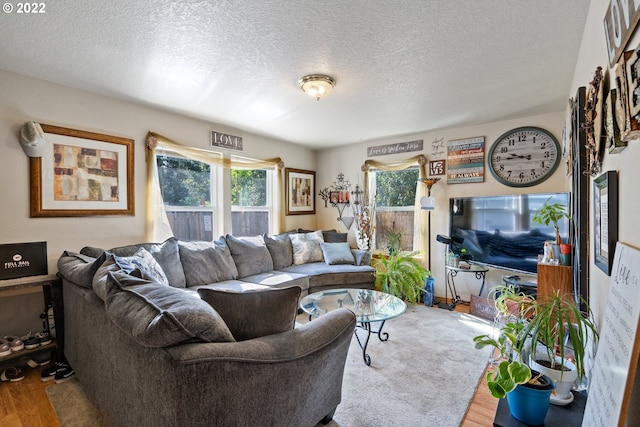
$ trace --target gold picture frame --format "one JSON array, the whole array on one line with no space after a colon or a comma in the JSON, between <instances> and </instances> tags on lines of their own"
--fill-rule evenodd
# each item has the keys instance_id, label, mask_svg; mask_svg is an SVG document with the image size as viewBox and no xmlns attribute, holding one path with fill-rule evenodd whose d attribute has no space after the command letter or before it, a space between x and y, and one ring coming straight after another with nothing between
<instances>
[{"instance_id":1,"label":"gold picture frame","mask_svg":"<svg viewBox=\"0 0 640 427\"><path fill-rule=\"evenodd\" d=\"M286 204L286 215L304 215L315 214L315 171L302 170L300 169L285 168Z\"/></svg>"},{"instance_id":2,"label":"gold picture frame","mask_svg":"<svg viewBox=\"0 0 640 427\"><path fill-rule=\"evenodd\" d=\"M134 215L134 140L120 137L43 124L41 124L47 143L43 157L30 157L30 217L70 217L116 215Z\"/></svg>"}]
</instances>

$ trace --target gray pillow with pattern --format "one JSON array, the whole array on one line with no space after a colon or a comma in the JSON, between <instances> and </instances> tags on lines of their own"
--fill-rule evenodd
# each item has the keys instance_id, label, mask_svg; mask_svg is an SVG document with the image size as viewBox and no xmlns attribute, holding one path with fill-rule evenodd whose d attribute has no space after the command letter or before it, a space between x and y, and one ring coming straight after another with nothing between
<instances>
[{"instance_id":1,"label":"gray pillow with pattern","mask_svg":"<svg viewBox=\"0 0 640 427\"><path fill-rule=\"evenodd\" d=\"M319 230L311 233L302 233L290 234L289 237L291 241L293 250L293 263L297 265L315 262L323 262L323 255L320 243L324 242L322 231Z\"/></svg>"}]
</instances>

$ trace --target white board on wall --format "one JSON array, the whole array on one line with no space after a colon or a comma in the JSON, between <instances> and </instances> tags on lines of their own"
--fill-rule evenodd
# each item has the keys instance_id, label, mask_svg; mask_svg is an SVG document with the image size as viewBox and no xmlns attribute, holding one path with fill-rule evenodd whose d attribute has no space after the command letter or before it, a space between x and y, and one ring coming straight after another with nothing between
<instances>
[{"instance_id":1,"label":"white board on wall","mask_svg":"<svg viewBox=\"0 0 640 427\"><path fill-rule=\"evenodd\" d=\"M617 242L611 276L610 290L600 331L600 338L591 376L588 396L582 426L587 427L606 427L626 425L630 399L637 367L640 341L637 336L638 324L640 317L640 251L624 244Z\"/></svg>"}]
</instances>

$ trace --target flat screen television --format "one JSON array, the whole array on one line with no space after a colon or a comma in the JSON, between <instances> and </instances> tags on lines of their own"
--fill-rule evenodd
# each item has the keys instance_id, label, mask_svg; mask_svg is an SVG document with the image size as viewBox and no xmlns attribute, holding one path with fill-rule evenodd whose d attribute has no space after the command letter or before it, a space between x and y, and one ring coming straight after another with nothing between
<instances>
[{"instance_id":1,"label":"flat screen television","mask_svg":"<svg viewBox=\"0 0 640 427\"><path fill-rule=\"evenodd\" d=\"M545 241L556 239L552 223L547 226L532 223L532 218L547 200L551 203L558 203L566 206L569 211L570 194L566 192L546 193L451 198L450 199L450 234L452 241L450 248L453 252L465 256L470 256L472 262L492 267L528 274L536 275L538 257L543 251ZM562 240L566 242L570 232L568 219L564 218L558 223Z\"/></svg>"}]
</instances>

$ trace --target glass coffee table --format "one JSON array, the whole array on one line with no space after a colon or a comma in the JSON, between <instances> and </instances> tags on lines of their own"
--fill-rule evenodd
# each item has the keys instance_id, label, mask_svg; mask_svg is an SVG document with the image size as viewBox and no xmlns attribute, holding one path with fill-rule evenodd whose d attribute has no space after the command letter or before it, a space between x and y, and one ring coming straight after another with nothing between
<instances>
[{"instance_id":1,"label":"glass coffee table","mask_svg":"<svg viewBox=\"0 0 640 427\"><path fill-rule=\"evenodd\" d=\"M371 334L377 334L380 341L387 341L389 337L388 333L382 331L385 321L401 315L405 312L407 305L400 299L392 295L374 290L354 289L333 289L309 294L300 301L300 306L305 313L309 314L309 318L318 317L330 311L340 308L347 308L355 313L357 321L357 328L354 333L362 350L364 362L368 367L371 363L371 359L366 351ZM366 331L366 338L361 339L358 333L358 328ZM377 329L372 329L372 323L381 323Z\"/></svg>"}]
</instances>

